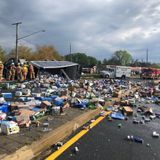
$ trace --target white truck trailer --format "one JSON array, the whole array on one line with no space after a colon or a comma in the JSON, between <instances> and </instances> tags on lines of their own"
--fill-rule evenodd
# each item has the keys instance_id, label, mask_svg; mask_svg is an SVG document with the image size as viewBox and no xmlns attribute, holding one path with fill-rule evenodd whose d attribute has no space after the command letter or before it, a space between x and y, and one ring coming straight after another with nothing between
<instances>
[{"instance_id":1,"label":"white truck trailer","mask_svg":"<svg viewBox=\"0 0 160 160\"><path fill-rule=\"evenodd\" d=\"M100 75L104 78L123 78L121 79L129 78L131 75L131 67L125 66L107 66L105 70L100 71Z\"/></svg>"}]
</instances>

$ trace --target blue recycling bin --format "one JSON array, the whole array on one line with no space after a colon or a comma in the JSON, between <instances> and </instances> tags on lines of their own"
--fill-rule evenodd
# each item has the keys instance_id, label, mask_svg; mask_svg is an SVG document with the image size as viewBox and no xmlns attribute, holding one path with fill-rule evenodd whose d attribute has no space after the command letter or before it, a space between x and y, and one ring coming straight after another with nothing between
<instances>
[{"instance_id":1,"label":"blue recycling bin","mask_svg":"<svg viewBox=\"0 0 160 160\"><path fill-rule=\"evenodd\" d=\"M8 113L9 109L8 108L8 104L1 104L0 107L0 111L5 112L3 113Z\"/></svg>"},{"instance_id":2,"label":"blue recycling bin","mask_svg":"<svg viewBox=\"0 0 160 160\"><path fill-rule=\"evenodd\" d=\"M55 95L54 95L49 96L53 99L51 100L54 100L59 96Z\"/></svg>"},{"instance_id":3,"label":"blue recycling bin","mask_svg":"<svg viewBox=\"0 0 160 160\"><path fill-rule=\"evenodd\" d=\"M87 107L86 104L82 103L76 103L75 102L74 107L79 108L86 108Z\"/></svg>"},{"instance_id":4,"label":"blue recycling bin","mask_svg":"<svg viewBox=\"0 0 160 160\"><path fill-rule=\"evenodd\" d=\"M2 93L2 95L5 99L9 99L13 98L13 94L11 93Z\"/></svg>"},{"instance_id":5,"label":"blue recycling bin","mask_svg":"<svg viewBox=\"0 0 160 160\"><path fill-rule=\"evenodd\" d=\"M35 97L36 100L45 101L49 101L50 102L54 99L51 97Z\"/></svg>"},{"instance_id":6,"label":"blue recycling bin","mask_svg":"<svg viewBox=\"0 0 160 160\"><path fill-rule=\"evenodd\" d=\"M125 117L122 113L118 112L113 112L112 114L111 112L111 117L114 119L124 120L125 118Z\"/></svg>"},{"instance_id":7,"label":"blue recycling bin","mask_svg":"<svg viewBox=\"0 0 160 160\"><path fill-rule=\"evenodd\" d=\"M63 99L55 99L54 102L55 105L58 106L62 106L64 101Z\"/></svg>"}]
</instances>

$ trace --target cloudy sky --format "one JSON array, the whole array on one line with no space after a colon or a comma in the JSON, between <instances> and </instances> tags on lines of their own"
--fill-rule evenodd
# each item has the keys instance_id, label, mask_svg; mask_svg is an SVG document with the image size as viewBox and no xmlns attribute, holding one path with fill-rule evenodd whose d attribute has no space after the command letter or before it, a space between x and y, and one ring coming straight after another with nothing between
<instances>
[{"instance_id":1,"label":"cloudy sky","mask_svg":"<svg viewBox=\"0 0 160 160\"><path fill-rule=\"evenodd\" d=\"M69 44L72 43L72 52L78 52L85 53L88 55L93 56L101 60L105 58L110 58L113 52L120 49L128 50L132 55L134 59L146 61L146 50L149 49L149 62L160 62L160 0L0 0L0 45L7 50L12 49L15 45L15 26L11 25L12 23L21 21L22 23L19 27L19 36L22 37L31 33L44 29L47 31L21 40L19 40L19 44L25 45L33 48L38 45L49 44L54 46L63 55L69 53Z\"/></svg>"}]
</instances>

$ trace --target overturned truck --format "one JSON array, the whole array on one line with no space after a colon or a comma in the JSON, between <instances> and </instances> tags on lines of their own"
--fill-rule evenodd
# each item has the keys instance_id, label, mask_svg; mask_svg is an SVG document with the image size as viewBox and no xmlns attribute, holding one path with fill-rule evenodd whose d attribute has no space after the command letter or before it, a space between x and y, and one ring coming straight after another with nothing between
<instances>
[{"instance_id":1,"label":"overturned truck","mask_svg":"<svg viewBox=\"0 0 160 160\"><path fill-rule=\"evenodd\" d=\"M44 73L57 74L64 77L68 79L77 79L79 78L81 73L80 74L80 69L79 64L67 61L31 61L32 65L34 66L35 70L37 73L39 75Z\"/></svg>"}]
</instances>

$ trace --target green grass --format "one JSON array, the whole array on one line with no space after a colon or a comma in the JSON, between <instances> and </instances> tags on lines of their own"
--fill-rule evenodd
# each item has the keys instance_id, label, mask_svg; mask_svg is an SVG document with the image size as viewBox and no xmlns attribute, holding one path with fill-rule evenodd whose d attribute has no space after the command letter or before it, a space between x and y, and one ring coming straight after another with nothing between
<instances>
[{"instance_id":1,"label":"green grass","mask_svg":"<svg viewBox=\"0 0 160 160\"><path fill-rule=\"evenodd\" d=\"M101 78L99 74L83 74L85 75L81 75L81 79L97 79Z\"/></svg>"}]
</instances>

